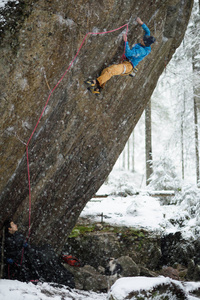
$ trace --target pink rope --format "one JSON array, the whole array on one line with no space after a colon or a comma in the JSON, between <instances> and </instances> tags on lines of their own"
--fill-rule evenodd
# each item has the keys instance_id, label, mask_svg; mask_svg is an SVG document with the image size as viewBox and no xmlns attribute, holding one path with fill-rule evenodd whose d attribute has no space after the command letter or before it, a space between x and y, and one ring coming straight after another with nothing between
<instances>
[{"instance_id":1,"label":"pink rope","mask_svg":"<svg viewBox=\"0 0 200 300\"><path fill-rule=\"evenodd\" d=\"M27 162L27 169L28 177L29 193L29 223L28 238L30 235L31 219L31 189L30 174L29 161L28 150L28 146L26 146Z\"/></svg>"},{"instance_id":2,"label":"pink rope","mask_svg":"<svg viewBox=\"0 0 200 300\"><path fill-rule=\"evenodd\" d=\"M81 44L75 56L74 57L66 70L63 75L52 90L51 90L45 105L39 118L32 133L31 134L29 139L26 145L27 165L28 178L29 192L29 222L28 239L30 235L31 221L31 190L30 171L29 164L28 147L31 140L37 128L42 117L47 106L51 96L54 91L58 86L61 82L65 76L67 72L68 72L79 53L88 35L100 35L114 32L126 27L126 35L127 37L128 29L128 24L126 24L120 27L109 31L99 32L88 32L83 39ZM126 44L125 42L124 52L122 56L123 59L125 55Z\"/></svg>"}]
</instances>

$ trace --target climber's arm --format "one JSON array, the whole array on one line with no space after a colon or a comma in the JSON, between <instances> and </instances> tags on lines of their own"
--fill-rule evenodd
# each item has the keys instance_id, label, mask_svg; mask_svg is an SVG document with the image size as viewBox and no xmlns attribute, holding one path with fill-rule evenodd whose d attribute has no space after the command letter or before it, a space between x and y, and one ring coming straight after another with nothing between
<instances>
[{"instance_id":1,"label":"climber's arm","mask_svg":"<svg viewBox=\"0 0 200 300\"><path fill-rule=\"evenodd\" d=\"M138 16L136 20L139 25L141 25L145 33L145 35L149 35L150 37L150 31L146 24L145 24Z\"/></svg>"},{"instance_id":2,"label":"climber's arm","mask_svg":"<svg viewBox=\"0 0 200 300\"><path fill-rule=\"evenodd\" d=\"M146 24L144 22L142 26L142 27L145 33L145 35L151 36L150 35L150 31Z\"/></svg>"}]
</instances>

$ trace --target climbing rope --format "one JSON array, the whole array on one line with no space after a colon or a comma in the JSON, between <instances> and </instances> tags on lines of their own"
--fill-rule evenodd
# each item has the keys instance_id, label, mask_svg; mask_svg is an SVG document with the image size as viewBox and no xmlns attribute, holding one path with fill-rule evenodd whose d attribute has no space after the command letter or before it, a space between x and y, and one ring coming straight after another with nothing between
<instances>
[{"instance_id":1,"label":"climbing rope","mask_svg":"<svg viewBox=\"0 0 200 300\"><path fill-rule=\"evenodd\" d=\"M127 37L128 29L128 24L126 24L120 27L109 31L99 32L88 32L83 39L81 44L75 56L74 57L66 70L63 75L52 90L51 90L45 105L39 118L32 133L31 134L28 141L26 145L27 167L28 178L29 194L29 225L27 241L30 236L31 220L31 185L30 174L29 159L28 148L31 140L37 128L42 117L47 106L51 96L55 90L61 82L65 76L67 72L68 72L79 53L88 35L100 35L114 32L126 27L126 35ZM125 55L126 46L126 42L125 44L124 51L121 59L124 59Z\"/></svg>"}]
</instances>

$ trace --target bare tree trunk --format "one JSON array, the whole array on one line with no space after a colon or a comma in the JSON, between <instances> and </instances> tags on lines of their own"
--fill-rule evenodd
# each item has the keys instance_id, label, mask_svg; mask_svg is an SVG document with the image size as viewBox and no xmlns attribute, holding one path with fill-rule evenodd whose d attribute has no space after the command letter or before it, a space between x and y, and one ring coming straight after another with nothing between
<instances>
[{"instance_id":1,"label":"bare tree trunk","mask_svg":"<svg viewBox=\"0 0 200 300\"><path fill-rule=\"evenodd\" d=\"M184 122L185 106L185 93L184 91L183 100L183 109L181 115L181 156L182 172L182 179L184 180L185 175L185 171L184 166L185 166L184 155Z\"/></svg>"},{"instance_id":2,"label":"bare tree trunk","mask_svg":"<svg viewBox=\"0 0 200 300\"><path fill-rule=\"evenodd\" d=\"M194 95L194 117L195 133L195 147L196 163L196 179L197 185L200 181L200 177L199 162L199 149L198 134L199 136L198 131L198 112L197 107L196 98Z\"/></svg>"},{"instance_id":3,"label":"bare tree trunk","mask_svg":"<svg viewBox=\"0 0 200 300\"><path fill-rule=\"evenodd\" d=\"M145 140L146 158L146 183L148 186L149 181L148 181L151 175L153 170L152 169L152 141L151 124L151 101L150 99L145 109Z\"/></svg>"},{"instance_id":4,"label":"bare tree trunk","mask_svg":"<svg viewBox=\"0 0 200 300\"><path fill-rule=\"evenodd\" d=\"M126 166L125 161L126 157L125 150L124 148L123 153L123 161L122 166L124 170L125 168L125 164Z\"/></svg>"},{"instance_id":5,"label":"bare tree trunk","mask_svg":"<svg viewBox=\"0 0 200 300\"><path fill-rule=\"evenodd\" d=\"M127 158L128 170L130 170L130 138L129 138L127 146Z\"/></svg>"},{"instance_id":6,"label":"bare tree trunk","mask_svg":"<svg viewBox=\"0 0 200 300\"><path fill-rule=\"evenodd\" d=\"M198 86L193 86L194 98L194 126L195 144L195 148L196 166L196 183L198 184L200 180L200 176L199 153L198 130L198 110L200 106L199 102L198 95L200 95L200 91ZM194 75L200 72L199 68L195 63L195 57L196 53L194 48L193 50L192 59L193 73Z\"/></svg>"},{"instance_id":7,"label":"bare tree trunk","mask_svg":"<svg viewBox=\"0 0 200 300\"><path fill-rule=\"evenodd\" d=\"M135 148L134 141L134 132L133 130L132 137L132 172L136 171L135 170L134 155Z\"/></svg>"},{"instance_id":8,"label":"bare tree trunk","mask_svg":"<svg viewBox=\"0 0 200 300\"><path fill-rule=\"evenodd\" d=\"M198 124L198 107L200 107L199 103L197 103L198 100L194 94L194 115L195 133L195 142L196 160L196 168L197 184L199 184L200 182L200 170L199 153L199 143ZM193 72L195 67L194 60L194 56L193 58ZM200 13L200 0L199 1L199 15Z\"/></svg>"}]
</instances>

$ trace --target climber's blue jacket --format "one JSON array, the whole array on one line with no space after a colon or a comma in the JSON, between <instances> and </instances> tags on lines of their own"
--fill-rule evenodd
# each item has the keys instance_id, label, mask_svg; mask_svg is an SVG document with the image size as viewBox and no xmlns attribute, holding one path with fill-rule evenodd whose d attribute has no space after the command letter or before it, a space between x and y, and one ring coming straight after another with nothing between
<instances>
[{"instance_id":1,"label":"climber's blue jacket","mask_svg":"<svg viewBox=\"0 0 200 300\"><path fill-rule=\"evenodd\" d=\"M126 58L131 62L134 67L136 67L141 60L151 52L151 48L150 46L146 47L141 45L140 43L136 44L130 50L129 44L130 43L126 42L126 46L125 53ZM145 32L145 36L146 35L150 36L150 31L148 27L143 23L142 27Z\"/></svg>"}]
</instances>

